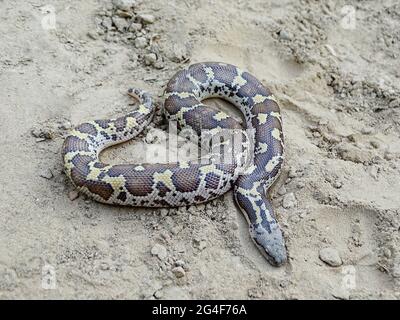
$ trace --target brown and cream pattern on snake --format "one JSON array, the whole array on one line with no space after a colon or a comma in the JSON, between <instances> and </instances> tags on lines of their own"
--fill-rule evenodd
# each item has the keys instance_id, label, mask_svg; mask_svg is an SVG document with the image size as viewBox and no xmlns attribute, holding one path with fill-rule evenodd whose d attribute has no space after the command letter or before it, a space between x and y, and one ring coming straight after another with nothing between
<instances>
[{"instance_id":1,"label":"brown and cream pattern on snake","mask_svg":"<svg viewBox=\"0 0 400 320\"><path fill-rule=\"evenodd\" d=\"M97 120L84 123L74 128L66 138L62 151L66 174L78 190L103 203L120 205L152 207L169 207L184 206L205 202L220 196L232 188L236 202L247 219L251 236L257 246L271 264L281 265L287 261L287 255L284 240L267 193L268 189L278 176L284 159L284 146L280 111L275 98L255 77L235 66L223 63L208 62L194 64L176 74L168 83L165 92L164 110L168 119L176 120L180 128L190 128L200 135L202 130L237 129L243 128L239 123L222 111L218 111L200 102L211 97L217 97L227 100L243 113L247 129L252 129L253 135L251 139L254 143L252 164L243 172L238 172L236 163L194 162L184 162L161 164L132 164L110 165L99 161L99 154L106 147L132 139L146 127L152 120L155 107L149 94L139 89L130 89L129 93L141 102L136 110L116 119Z\"/></svg>"}]
</instances>

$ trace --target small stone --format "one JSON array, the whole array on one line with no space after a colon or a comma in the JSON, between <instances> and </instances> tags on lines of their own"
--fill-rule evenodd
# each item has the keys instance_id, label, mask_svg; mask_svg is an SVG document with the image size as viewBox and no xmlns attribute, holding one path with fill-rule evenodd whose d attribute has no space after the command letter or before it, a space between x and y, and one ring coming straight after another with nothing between
<instances>
[{"instance_id":1,"label":"small stone","mask_svg":"<svg viewBox=\"0 0 400 320\"><path fill-rule=\"evenodd\" d=\"M138 14L137 17L139 20L140 21L144 24L151 24L155 22L155 17L153 15L149 14Z\"/></svg>"},{"instance_id":2,"label":"small stone","mask_svg":"<svg viewBox=\"0 0 400 320\"><path fill-rule=\"evenodd\" d=\"M144 61L146 65L155 65L153 64L157 61L157 57L156 54L152 53L151 53L144 55Z\"/></svg>"},{"instance_id":3,"label":"small stone","mask_svg":"<svg viewBox=\"0 0 400 320\"><path fill-rule=\"evenodd\" d=\"M70 191L68 196L71 201L72 201L76 200L79 196L79 193L75 190L71 190L73 191Z\"/></svg>"},{"instance_id":4,"label":"small stone","mask_svg":"<svg viewBox=\"0 0 400 320\"><path fill-rule=\"evenodd\" d=\"M135 39L134 44L136 48L145 48L147 45L147 39L143 37L139 37Z\"/></svg>"},{"instance_id":5,"label":"small stone","mask_svg":"<svg viewBox=\"0 0 400 320\"><path fill-rule=\"evenodd\" d=\"M184 267L185 263L183 260L178 260L175 262L175 266L180 267Z\"/></svg>"},{"instance_id":6,"label":"small stone","mask_svg":"<svg viewBox=\"0 0 400 320\"><path fill-rule=\"evenodd\" d=\"M52 139L52 133L48 130L44 128L35 128L31 130L31 135L36 138L41 139L46 139L44 140Z\"/></svg>"},{"instance_id":7,"label":"small stone","mask_svg":"<svg viewBox=\"0 0 400 320\"><path fill-rule=\"evenodd\" d=\"M160 210L160 216L162 217L166 217L167 216L169 212L168 209L164 208Z\"/></svg>"},{"instance_id":8,"label":"small stone","mask_svg":"<svg viewBox=\"0 0 400 320\"><path fill-rule=\"evenodd\" d=\"M131 32L135 32L134 33L142 29L142 25L139 23L133 23L129 26L128 30Z\"/></svg>"},{"instance_id":9,"label":"small stone","mask_svg":"<svg viewBox=\"0 0 400 320\"><path fill-rule=\"evenodd\" d=\"M133 17L133 13L128 11L121 10L117 10L116 13L116 15L122 18L131 18Z\"/></svg>"},{"instance_id":10,"label":"small stone","mask_svg":"<svg viewBox=\"0 0 400 320\"><path fill-rule=\"evenodd\" d=\"M201 211L196 208L195 206L191 206L188 212L192 215L194 216L198 216L199 215Z\"/></svg>"},{"instance_id":11,"label":"small stone","mask_svg":"<svg viewBox=\"0 0 400 320\"><path fill-rule=\"evenodd\" d=\"M108 263L106 262L102 262L100 265L100 269L104 271L109 270L110 268Z\"/></svg>"},{"instance_id":12,"label":"small stone","mask_svg":"<svg viewBox=\"0 0 400 320\"><path fill-rule=\"evenodd\" d=\"M72 125L70 121L66 121L62 123L61 123L59 127L60 129L64 130L68 130L72 128Z\"/></svg>"},{"instance_id":13,"label":"small stone","mask_svg":"<svg viewBox=\"0 0 400 320\"><path fill-rule=\"evenodd\" d=\"M112 19L113 24L114 24L118 31L122 32L128 29L129 25L129 23L124 19L117 16L114 16Z\"/></svg>"},{"instance_id":14,"label":"small stone","mask_svg":"<svg viewBox=\"0 0 400 320\"><path fill-rule=\"evenodd\" d=\"M385 248L384 250L384 254L386 258L390 259L392 255L392 251L388 248Z\"/></svg>"},{"instance_id":15,"label":"small stone","mask_svg":"<svg viewBox=\"0 0 400 320\"><path fill-rule=\"evenodd\" d=\"M138 55L136 53L132 52L129 54L129 61L130 61L134 64L136 64L138 59Z\"/></svg>"},{"instance_id":16,"label":"small stone","mask_svg":"<svg viewBox=\"0 0 400 320\"><path fill-rule=\"evenodd\" d=\"M399 264L395 264L393 267L392 272L393 277L397 279L400 278L400 266Z\"/></svg>"},{"instance_id":17,"label":"small stone","mask_svg":"<svg viewBox=\"0 0 400 320\"><path fill-rule=\"evenodd\" d=\"M161 260L165 260L167 256L167 251L165 247L159 244L155 244L151 250L151 254L156 256Z\"/></svg>"},{"instance_id":18,"label":"small stone","mask_svg":"<svg viewBox=\"0 0 400 320\"><path fill-rule=\"evenodd\" d=\"M300 189L305 187L305 183L303 181L299 181L299 183L298 181L296 185L298 189L299 187Z\"/></svg>"},{"instance_id":19,"label":"small stone","mask_svg":"<svg viewBox=\"0 0 400 320\"><path fill-rule=\"evenodd\" d=\"M328 141L332 144L336 144L342 141L341 139L342 138L338 136L325 133L323 135L324 139Z\"/></svg>"},{"instance_id":20,"label":"small stone","mask_svg":"<svg viewBox=\"0 0 400 320\"><path fill-rule=\"evenodd\" d=\"M280 30L278 34L280 39L285 40L291 40L291 38L290 34L286 31L284 30Z\"/></svg>"},{"instance_id":21,"label":"small stone","mask_svg":"<svg viewBox=\"0 0 400 320\"><path fill-rule=\"evenodd\" d=\"M300 216L296 214L297 215L291 215L289 218L290 222L294 224L298 223L301 219L301 217Z\"/></svg>"},{"instance_id":22,"label":"small stone","mask_svg":"<svg viewBox=\"0 0 400 320\"><path fill-rule=\"evenodd\" d=\"M332 185L333 185L333 187L337 189L341 188L343 184L342 183L342 182L337 180L335 181L334 181Z\"/></svg>"},{"instance_id":23,"label":"small stone","mask_svg":"<svg viewBox=\"0 0 400 320\"><path fill-rule=\"evenodd\" d=\"M338 267L338 266L342 265L342 261L338 251L336 249L329 247L328 247L320 250L319 255L320 260L333 267Z\"/></svg>"},{"instance_id":24,"label":"small stone","mask_svg":"<svg viewBox=\"0 0 400 320\"><path fill-rule=\"evenodd\" d=\"M291 168L289 171L288 176L289 178L293 178L297 177L297 173L295 168Z\"/></svg>"},{"instance_id":25,"label":"small stone","mask_svg":"<svg viewBox=\"0 0 400 320\"><path fill-rule=\"evenodd\" d=\"M294 193L287 193L283 198L282 202L282 206L286 209L292 208L296 206L297 204L297 202Z\"/></svg>"},{"instance_id":26,"label":"small stone","mask_svg":"<svg viewBox=\"0 0 400 320\"><path fill-rule=\"evenodd\" d=\"M206 241L201 239L196 238L194 239L193 240L194 246L198 248L200 250L201 250L205 249L207 245Z\"/></svg>"},{"instance_id":27,"label":"small stone","mask_svg":"<svg viewBox=\"0 0 400 320\"><path fill-rule=\"evenodd\" d=\"M104 10L109 11L111 11L113 8L113 3L109 2L105 2L107 3L104 3Z\"/></svg>"},{"instance_id":28,"label":"small stone","mask_svg":"<svg viewBox=\"0 0 400 320\"><path fill-rule=\"evenodd\" d=\"M343 300L349 300L350 296L350 291L343 288L339 288L335 290L332 292L332 296L338 299Z\"/></svg>"},{"instance_id":29,"label":"small stone","mask_svg":"<svg viewBox=\"0 0 400 320\"><path fill-rule=\"evenodd\" d=\"M198 246L199 250L202 250L206 248L207 246L207 245L206 241L201 241Z\"/></svg>"},{"instance_id":30,"label":"small stone","mask_svg":"<svg viewBox=\"0 0 400 320\"><path fill-rule=\"evenodd\" d=\"M164 63L162 61L158 60L153 64L154 68L159 69L163 69L164 67Z\"/></svg>"},{"instance_id":31,"label":"small stone","mask_svg":"<svg viewBox=\"0 0 400 320\"><path fill-rule=\"evenodd\" d=\"M161 290L157 290L154 294L154 297L157 299L162 299L163 297L164 296L162 291Z\"/></svg>"},{"instance_id":32,"label":"small stone","mask_svg":"<svg viewBox=\"0 0 400 320\"><path fill-rule=\"evenodd\" d=\"M95 32L91 31L90 30L87 34L88 37L94 40L98 39L98 34Z\"/></svg>"},{"instance_id":33,"label":"small stone","mask_svg":"<svg viewBox=\"0 0 400 320\"><path fill-rule=\"evenodd\" d=\"M365 127L361 129L361 133L367 135L371 134L373 132L373 128L369 127Z\"/></svg>"},{"instance_id":34,"label":"small stone","mask_svg":"<svg viewBox=\"0 0 400 320\"><path fill-rule=\"evenodd\" d=\"M104 17L101 23L101 24L105 29L110 30L112 27L112 19L109 17Z\"/></svg>"},{"instance_id":35,"label":"small stone","mask_svg":"<svg viewBox=\"0 0 400 320\"><path fill-rule=\"evenodd\" d=\"M377 140L371 140L370 142L371 146L375 148L375 149L379 149L381 145L379 141Z\"/></svg>"},{"instance_id":36,"label":"small stone","mask_svg":"<svg viewBox=\"0 0 400 320\"><path fill-rule=\"evenodd\" d=\"M44 170L40 173L40 177L44 178L48 180L52 179L53 178L53 174L51 170L50 169L46 169Z\"/></svg>"},{"instance_id":37,"label":"small stone","mask_svg":"<svg viewBox=\"0 0 400 320\"><path fill-rule=\"evenodd\" d=\"M343 160L347 161L351 161L357 163L361 163L369 161L371 157L371 154L366 151L363 151L352 145L347 144L343 144L343 145L338 146L338 154Z\"/></svg>"},{"instance_id":38,"label":"small stone","mask_svg":"<svg viewBox=\"0 0 400 320\"><path fill-rule=\"evenodd\" d=\"M237 222L236 221L232 221L230 225L231 225L231 229L234 230L238 230L239 228L239 226Z\"/></svg>"},{"instance_id":39,"label":"small stone","mask_svg":"<svg viewBox=\"0 0 400 320\"><path fill-rule=\"evenodd\" d=\"M393 153L387 151L386 153L385 151L384 158L389 161L394 159L395 157Z\"/></svg>"},{"instance_id":40,"label":"small stone","mask_svg":"<svg viewBox=\"0 0 400 320\"><path fill-rule=\"evenodd\" d=\"M317 131L315 131L312 133L313 137L317 138L321 137L321 133Z\"/></svg>"},{"instance_id":41,"label":"small stone","mask_svg":"<svg viewBox=\"0 0 400 320\"><path fill-rule=\"evenodd\" d=\"M172 239L171 238L170 234L166 231L162 231L161 233L160 231L160 238L166 242L168 242Z\"/></svg>"},{"instance_id":42,"label":"small stone","mask_svg":"<svg viewBox=\"0 0 400 320\"><path fill-rule=\"evenodd\" d=\"M180 278L184 277L186 273L184 269L183 268L179 266L180 267L175 267L171 270L174 275L178 278Z\"/></svg>"},{"instance_id":43,"label":"small stone","mask_svg":"<svg viewBox=\"0 0 400 320\"><path fill-rule=\"evenodd\" d=\"M389 104L389 108L396 108L400 107L400 99L396 99L392 100Z\"/></svg>"},{"instance_id":44,"label":"small stone","mask_svg":"<svg viewBox=\"0 0 400 320\"><path fill-rule=\"evenodd\" d=\"M259 299L261 298L263 294L262 289L258 288L252 288L248 290L248 296L251 298Z\"/></svg>"},{"instance_id":45,"label":"small stone","mask_svg":"<svg viewBox=\"0 0 400 320\"><path fill-rule=\"evenodd\" d=\"M282 195L286 194L287 190L286 190L285 186L282 185L280 189L278 190L278 194L282 196Z\"/></svg>"},{"instance_id":46,"label":"small stone","mask_svg":"<svg viewBox=\"0 0 400 320\"><path fill-rule=\"evenodd\" d=\"M174 235L178 235L177 234L182 231L183 227L181 225L177 225L175 226L171 229L171 233Z\"/></svg>"},{"instance_id":47,"label":"small stone","mask_svg":"<svg viewBox=\"0 0 400 320\"><path fill-rule=\"evenodd\" d=\"M337 57L336 51L334 49L331 45L327 44L325 44L325 46L329 53L333 56Z\"/></svg>"},{"instance_id":48,"label":"small stone","mask_svg":"<svg viewBox=\"0 0 400 320\"><path fill-rule=\"evenodd\" d=\"M137 1L135 0L113 0L112 2L114 6L118 9L125 11L128 11L135 6Z\"/></svg>"},{"instance_id":49,"label":"small stone","mask_svg":"<svg viewBox=\"0 0 400 320\"><path fill-rule=\"evenodd\" d=\"M372 177L376 180L378 180L379 174L379 168L376 166L374 166L370 168L369 173L371 177Z\"/></svg>"},{"instance_id":50,"label":"small stone","mask_svg":"<svg viewBox=\"0 0 400 320\"><path fill-rule=\"evenodd\" d=\"M170 56L171 61L179 63L187 59L188 55L189 55L186 46L182 45L175 44L173 47L173 50L171 58Z\"/></svg>"}]
</instances>

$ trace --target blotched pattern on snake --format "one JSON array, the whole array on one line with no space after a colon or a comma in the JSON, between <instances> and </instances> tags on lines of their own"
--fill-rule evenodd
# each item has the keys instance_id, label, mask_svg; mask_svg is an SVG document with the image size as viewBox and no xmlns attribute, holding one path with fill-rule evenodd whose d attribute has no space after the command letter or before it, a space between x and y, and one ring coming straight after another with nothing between
<instances>
[{"instance_id":1,"label":"blotched pattern on snake","mask_svg":"<svg viewBox=\"0 0 400 320\"><path fill-rule=\"evenodd\" d=\"M159 164L132 164L110 165L99 161L99 154L106 147L132 139L146 127L152 120L155 107L149 94L139 89L130 89L130 94L138 98L141 103L137 109L119 118L90 121L76 126L66 138L62 151L66 174L78 190L103 203L120 205L152 207L167 207L184 206L205 202L220 196L232 188L236 202L247 219L251 236L257 246L271 264L281 265L287 261L287 255L284 240L267 193L268 189L278 176L284 159L284 146L281 116L276 99L255 77L235 66L223 63L209 62L194 64L179 72L170 80L166 87L164 109L167 119L176 120L180 128L189 128L200 135L203 130L242 129L241 124L225 113L205 105L200 101L212 97L218 97L226 100L243 112L247 129L251 129L253 145L252 163L243 171L238 170L239 165L234 161L229 163L210 161L195 161Z\"/></svg>"}]
</instances>

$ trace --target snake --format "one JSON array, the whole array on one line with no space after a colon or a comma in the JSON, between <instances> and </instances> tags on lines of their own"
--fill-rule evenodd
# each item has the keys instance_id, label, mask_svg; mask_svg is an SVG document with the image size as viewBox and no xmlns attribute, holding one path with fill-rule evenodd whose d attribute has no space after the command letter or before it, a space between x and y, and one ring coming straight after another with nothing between
<instances>
[{"instance_id":1,"label":"snake","mask_svg":"<svg viewBox=\"0 0 400 320\"><path fill-rule=\"evenodd\" d=\"M150 94L143 90L136 88L129 89L127 93L139 101L139 105L128 113L117 118L90 121L77 125L66 135L62 149L62 156L66 175L78 191L101 203L124 206L145 207L176 207L193 205L206 202L221 196L232 189L235 201L248 223L250 235L257 247L271 265L280 266L287 262L287 251L282 231L277 220L268 190L280 174L284 158L284 138L282 128L282 118L276 97L256 77L234 65L220 62L205 62L193 64L179 71L169 80L164 91L164 104L163 109L166 119L177 122L179 129L189 128L199 135L205 130L215 135L215 130L250 130L249 138L252 146L251 163L243 170L238 170L238 161L216 161L211 158L205 161L179 161L168 163L107 164L100 160L100 153L106 148L132 139L145 129L152 121L156 108ZM227 114L202 102L209 98L220 98L228 102L242 113L246 129L240 122Z\"/></svg>"}]
</instances>

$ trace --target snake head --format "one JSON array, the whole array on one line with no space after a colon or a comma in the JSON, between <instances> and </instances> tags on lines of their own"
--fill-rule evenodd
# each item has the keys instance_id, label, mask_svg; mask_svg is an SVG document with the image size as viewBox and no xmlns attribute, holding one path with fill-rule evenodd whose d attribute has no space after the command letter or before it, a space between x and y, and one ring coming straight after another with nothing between
<instances>
[{"instance_id":1,"label":"snake head","mask_svg":"<svg viewBox=\"0 0 400 320\"><path fill-rule=\"evenodd\" d=\"M253 240L261 252L268 261L270 263L275 266L280 266L284 264L287 260L287 254L283 237L281 230L277 224L270 225L269 231L261 225L262 224L256 224L250 224L250 233Z\"/></svg>"}]
</instances>

